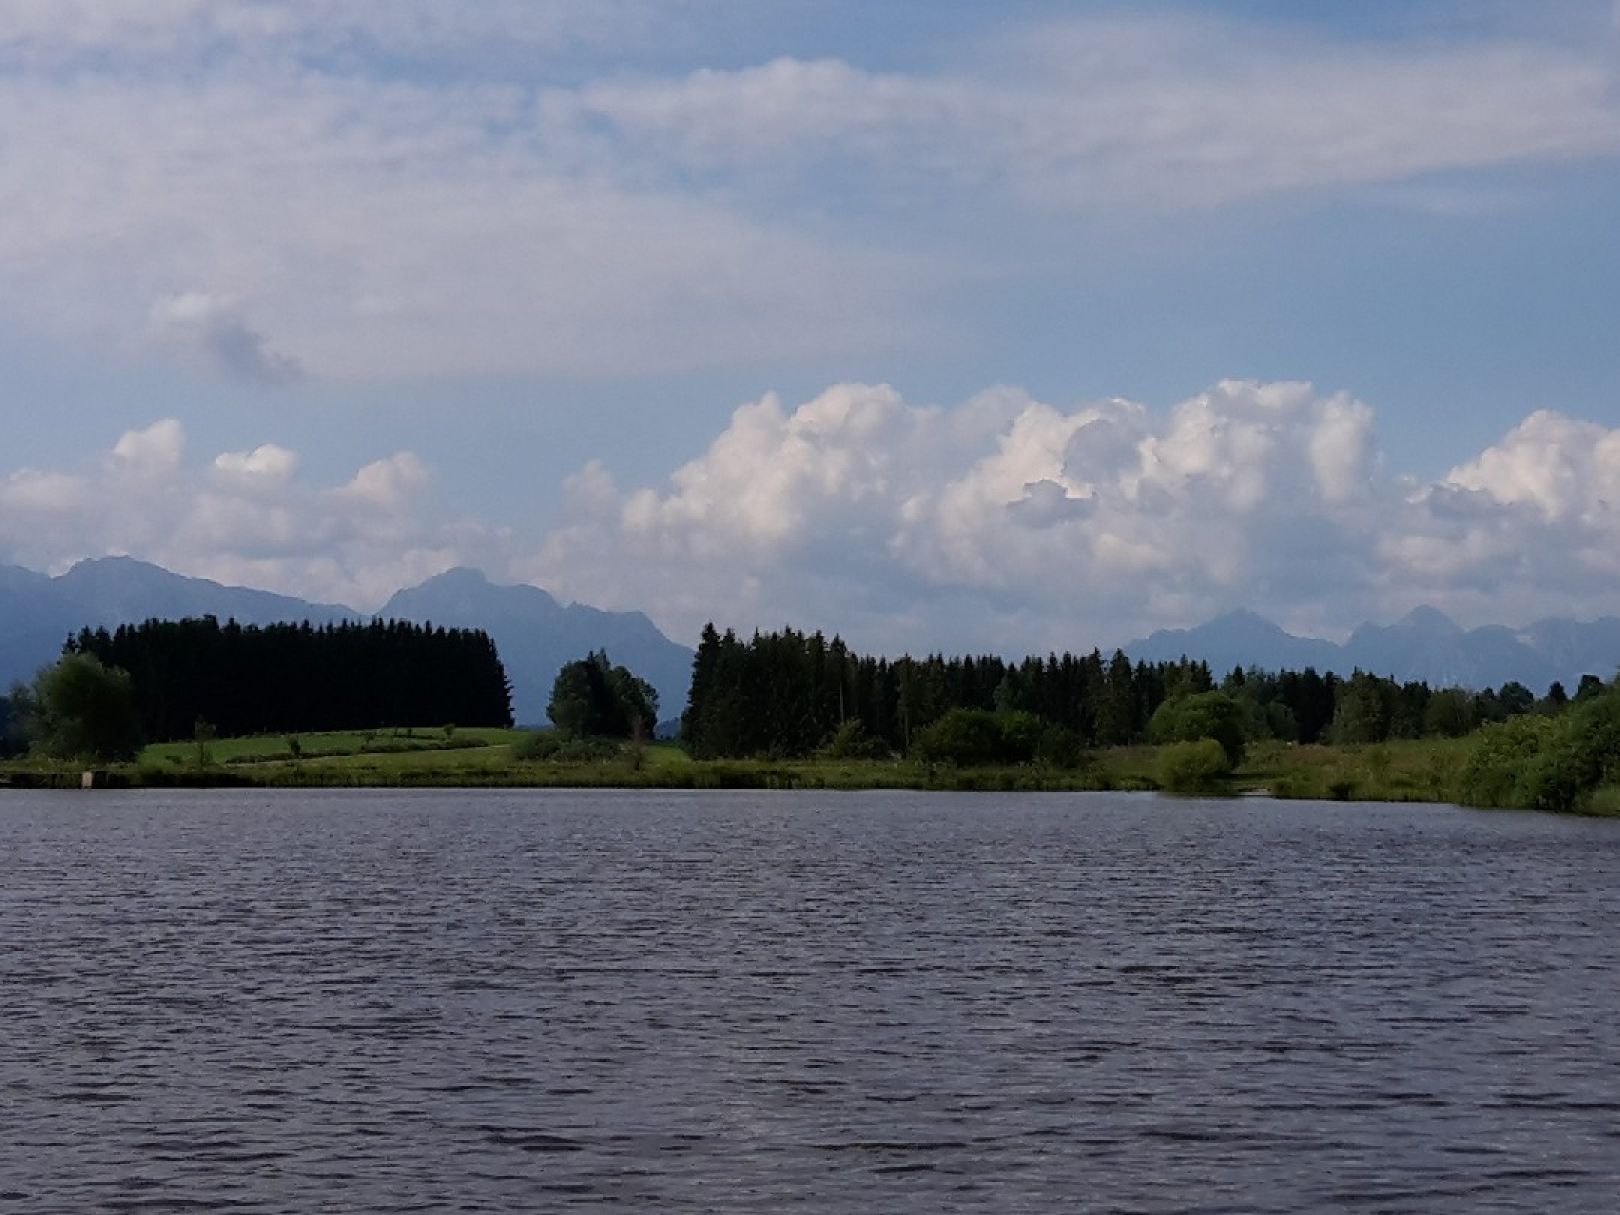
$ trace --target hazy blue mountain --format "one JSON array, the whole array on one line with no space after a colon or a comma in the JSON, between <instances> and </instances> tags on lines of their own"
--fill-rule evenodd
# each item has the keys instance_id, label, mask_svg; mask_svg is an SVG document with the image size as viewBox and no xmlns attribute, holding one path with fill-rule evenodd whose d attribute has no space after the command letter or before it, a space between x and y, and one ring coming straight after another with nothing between
<instances>
[{"instance_id":1,"label":"hazy blue mountain","mask_svg":"<svg viewBox=\"0 0 1620 1215\"><path fill-rule=\"evenodd\" d=\"M1606 680L1613 678L1620 663L1620 618L1604 617L1594 621L1584 622L1555 618L1538 621L1520 632L1522 639L1545 658L1558 671L1563 672L1569 691L1573 692L1575 685L1568 682L1569 673L1590 673Z\"/></svg>"},{"instance_id":2,"label":"hazy blue mountain","mask_svg":"<svg viewBox=\"0 0 1620 1215\"><path fill-rule=\"evenodd\" d=\"M1262 666L1268 669L1333 669L1340 657L1339 647L1325 640L1295 636L1251 611L1233 611L1190 629L1161 630L1124 648L1133 659L1153 662L1172 661L1185 655L1206 661L1218 678L1236 667Z\"/></svg>"},{"instance_id":3,"label":"hazy blue mountain","mask_svg":"<svg viewBox=\"0 0 1620 1215\"><path fill-rule=\"evenodd\" d=\"M1351 666L1404 679L1421 679L1434 686L1497 687L1508 681L1518 681L1539 694L1562 675L1556 667L1512 630L1500 625L1465 630L1433 607L1420 607L1390 626L1363 625L1355 630L1342 649Z\"/></svg>"},{"instance_id":4,"label":"hazy blue mountain","mask_svg":"<svg viewBox=\"0 0 1620 1215\"><path fill-rule=\"evenodd\" d=\"M514 715L521 724L543 724L552 686L559 668L595 650L605 650L616 665L623 665L650 682L659 693L660 719L674 719L684 710L694 652L668 639L641 612L609 612L579 604L561 605L549 593L528 585L504 586L493 584L480 572L464 568L449 571L413 588L400 591L381 609L381 615L437 624L485 629L495 641L513 687Z\"/></svg>"},{"instance_id":5,"label":"hazy blue mountain","mask_svg":"<svg viewBox=\"0 0 1620 1215\"><path fill-rule=\"evenodd\" d=\"M181 576L151 564L124 557L84 560L56 578L12 566L0 567L0 686L31 677L38 669L56 660L65 637L84 627L114 627L147 619L211 615L248 624L309 620L316 623L364 617L342 605L317 604L254 589L226 586L210 580Z\"/></svg>"},{"instance_id":6,"label":"hazy blue mountain","mask_svg":"<svg viewBox=\"0 0 1620 1215\"><path fill-rule=\"evenodd\" d=\"M1325 640L1295 636L1251 612L1234 612L1192 629L1161 630L1124 648L1133 658L1157 661L1187 656L1203 659L1220 675L1234 666L1301 669L1306 666L1346 674L1357 668L1403 680L1424 680L1433 686L1496 687L1515 680L1541 695L1553 680L1560 680L1572 691L1583 672L1611 679L1620 663L1620 619L1606 618L1586 623L1560 619L1543 620L1522 630L1496 625L1465 629L1433 607L1420 607L1392 625L1363 624L1341 645Z\"/></svg>"},{"instance_id":7,"label":"hazy blue mountain","mask_svg":"<svg viewBox=\"0 0 1620 1215\"><path fill-rule=\"evenodd\" d=\"M109 626L153 618L167 619L212 615L221 620L233 618L243 625L306 620L317 623L364 618L363 614L343 605L315 603L251 588L227 586L211 580L179 575L152 564L125 557L111 557L81 561L52 582L86 615L85 624Z\"/></svg>"},{"instance_id":8,"label":"hazy blue mountain","mask_svg":"<svg viewBox=\"0 0 1620 1215\"><path fill-rule=\"evenodd\" d=\"M14 681L31 677L36 670L54 658L71 626L67 624L72 615L65 598L48 576L13 566L0 566L0 694Z\"/></svg>"},{"instance_id":9,"label":"hazy blue mountain","mask_svg":"<svg viewBox=\"0 0 1620 1215\"><path fill-rule=\"evenodd\" d=\"M461 568L397 593L378 615L488 631L496 643L513 687L514 711L520 723L543 724L552 684L559 667L598 649L650 681L659 693L662 718L674 718L684 709L693 652L665 638L644 614L604 612L584 605L562 605L544 591L530 586L495 586L477 572ZM0 566L0 690L56 660L65 637L81 628L136 623L146 619L211 615L248 624L309 620L316 623L368 617L343 605L317 603L181 575L127 557L86 560L56 578L13 566Z\"/></svg>"}]
</instances>

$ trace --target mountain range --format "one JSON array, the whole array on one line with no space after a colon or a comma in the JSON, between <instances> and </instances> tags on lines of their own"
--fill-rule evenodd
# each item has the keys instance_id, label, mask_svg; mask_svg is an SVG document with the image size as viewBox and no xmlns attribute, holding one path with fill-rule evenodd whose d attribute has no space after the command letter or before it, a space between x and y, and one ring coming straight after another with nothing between
<instances>
[{"instance_id":1,"label":"mountain range","mask_svg":"<svg viewBox=\"0 0 1620 1215\"><path fill-rule=\"evenodd\" d=\"M1494 625L1465 629L1433 607L1419 607L1391 625L1362 624L1342 643L1293 635L1253 612L1235 611L1191 629L1160 630L1123 648L1136 660L1163 661L1185 656L1206 661L1218 675L1238 666L1298 670L1308 666L1345 675L1357 669L1406 681L1421 680L1433 686L1457 686L1479 689L1516 681L1541 695L1555 679L1572 693L1584 673L1611 680L1620 666L1620 618L1606 617L1587 623L1553 617L1522 628Z\"/></svg>"},{"instance_id":2,"label":"mountain range","mask_svg":"<svg viewBox=\"0 0 1620 1215\"><path fill-rule=\"evenodd\" d=\"M1586 622L1554 618L1517 629L1499 625L1465 629L1432 607L1421 607L1391 625L1362 624L1342 643L1292 634L1251 611L1232 612L1190 629L1161 630L1123 647L1135 660L1203 659L1220 675L1236 666L1348 673L1355 669L1442 686L1485 688L1516 680L1540 695L1556 679L1572 692L1584 673L1610 679L1620 664L1620 617ZM521 724L542 724L555 675L562 665L601 649L657 688L662 719L674 719L685 706L693 651L667 638L640 612L611 612L580 604L563 604L547 592L529 585L496 585L479 571L454 569L396 593L376 616L487 630L498 647L513 688L514 715ZM57 577L0 564L0 690L55 659L66 636L80 628L207 614L248 624L307 620L318 624L371 617L341 604L320 603L184 576L127 557L84 560Z\"/></svg>"},{"instance_id":3,"label":"mountain range","mask_svg":"<svg viewBox=\"0 0 1620 1215\"><path fill-rule=\"evenodd\" d=\"M641 612L612 612L577 603L562 605L550 593L530 585L495 585L477 570L457 568L397 593L379 610L379 616L485 630L495 642L513 686L513 710L518 723L543 724L553 683L562 665L604 649L616 665L623 665L649 682L658 691L660 720L675 720L685 708L694 651L669 639Z\"/></svg>"},{"instance_id":4,"label":"mountain range","mask_svg":"<svg viewBox=\"0 0 1620 1215\"><path fill-rule=\"evenodd\" d=\"M376 616L486 630L496 643L513 689L513 716L522 724L543 724L553 681L562 665L599 649L648 680L659 692L661 717L674 718L684 709L693 651L666 638L642 612L607 612L581 604L563 605L547 592L531 586L499 586L477 571L458 568L396 593ZM149 619L211 615L249 625L308 620L315 624L371 618L343 605L318 603L181 575L126 557L84 560L56 578L14 566L0 566L0 690L55 660L66 637L84 627L110 627Z\"/></svg>"}]
</instances>

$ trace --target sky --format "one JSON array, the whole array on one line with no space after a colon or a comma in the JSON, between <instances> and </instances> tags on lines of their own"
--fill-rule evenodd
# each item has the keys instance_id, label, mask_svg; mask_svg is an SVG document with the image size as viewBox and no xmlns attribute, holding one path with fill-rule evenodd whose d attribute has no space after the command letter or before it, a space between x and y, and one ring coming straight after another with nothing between
<instances>
[{"instance_id":1,"label":"sky","mask_svg":"<svg viewBox=\"0 0 1620 1215\"><path fill-rule=\"evenodd\" d=\"M56 573L83 557L126 553L181 572L374 610L394 590L460 564L604 608L645 610L671 637L691 643L702 625L823 628L871 650L1038 651L1108 646L1241 607L1324 637L1432 603L1467 625L1620 614L1620 5L1611 0L1365 0L1361 3L770 0L6 0L0 27L0 560Z\"/></svg>"}]
</instances>

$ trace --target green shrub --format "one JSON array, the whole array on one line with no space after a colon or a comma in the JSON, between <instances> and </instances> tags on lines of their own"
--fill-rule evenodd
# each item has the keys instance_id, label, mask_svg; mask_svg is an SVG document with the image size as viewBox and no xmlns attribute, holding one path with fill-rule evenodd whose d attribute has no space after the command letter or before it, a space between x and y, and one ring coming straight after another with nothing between
<instances>
[{"instance_id":1,"label":"green shrub","mask_svg":"<svg viewBox=\"0 0 1620 1215\"><path fill-rule=\"evenodd\" d=\"M1199 740L1169 743L1160 750L1156 763L1156 776L1161 786L1170 791L1187 793L1208 790L1233 771L1234 767L1224 747L1212 737Z\"/></svg>"},{"instance_id":2,"label":"green shrub","mask_svg":"<svg viewBox=\"0 0 1620 1215\"><path fill-rule=\"evenodd\" d=\"M964 768L1037 764L1052 767L1072 768L1080 766L1084 751L1075 732L1027 711L993 711L958 707L948 712L912 738L910 756L926 764L946 764Z\"/></svg>"},{"instance_id":3,"label":"green shrub","mask_svg":"<svg viewBox=\"0 0 1620 1215\"><path fill-rule=\"evenodd\" d=\"M1080 768L1086 761L1086 753L1078 733L1069 728L1055 723L1046 723L1036 743L1033 757L1036 762L1050 767L1069 770Z\"/></svg>"},{"instance_id":4,"label":"green shrub","mask_svg":"<svg viewBox=\"0 0 1620 1215\"><path fill-rule=\"evenodd\" d=\"M1588 809L1595 815L1620 817L1620 785L1611 785L1601 786L1594 791L1589 801Z\"/></svg>"},{"instance_id":5,"label":"green shrub","mask_svg":"<svg viewBox=\"0 0 1620 1215\"><path fill-rule=\"evenodd\" d=\"M889 757L889 747L883 740L869 735L860 719L852 718L843 722L828 742L817 754L822 758L839 760L858 759L880 759Z\"/></svg>"},{"instance_id":6,"label":"green shrub","mask_svg":"<svg viewBox=\"0 0 1620 1215\"><path fill-rule=\"evenodd\" d=\"M1556 719L1527 714L1483 729L1462 777L1462 796L1470 805L1523 807L1558 812L1580 812L1591 808L1594 791L1620 775L1620 692L1606 688L1575 704Z\"/></svg>"},{"instance_id":7,"label":"green shrub","mask_svg":"<svg viewBox=\"0 0 1620 1215\"><path fill-rule=\"evenodd\" d=\"M1459 797L1464 804L1489 808L1528 807L1532 804L1532 795L1527 778L1543 751L1551 745L1559 730L1559 723L1550 718L1528 715L1483 727L1460 776Z\"/></svg>"},{"instance_id":8,"label":"green shrub","mask_svg":"<svg viewBox=\"0 0 1620 1215\"><path fill-rule=\"evenodd\" d=\"M1194 742L1205 739L1212 739L1222 748L1228 762L1228 771L1233 770L1242 762L1246 737L1246 710L1232 697L1218 690L1179 697L1164 702L1154 714L1148 725L1149 741L1158 744Z\"/></svg>"},{"instance_id":9,"label":"green shrub","mask_svg":"<svg viewBox=\"0 0 1620 1215\"><path fill-rule=\"evenodd\" d=\"M564 763L600 763L614 760L620 757L622 746L617 740L600 738L570 738L550 729L530 733L512 744L511 751L513 758L520 761Z\"/></svg>"},{"instance_id":10,"label":"green shrub","mask_svg":"<svg viewBox=\"0 0 1620 1215\"><path fill-rule=\"evenodd\" d=\"M984 766L1002 762L1006 746L1005 737L997 714L987 710L958 708L950 711L920 732L912 741L911 755L925 763L951 764L962 767Z\"/></svg>"},{"instance_id":11,"label":"green shrub","mask_svg":"<svg viewBox=\"0 0 1620 1215\"><path fill-rule=\"evenodd\" d=\"M1049 728L1049 723L1043 718L1032 712L1012 710L994 713L995 723L1000 732L1001 742L997 758L1000 763L1025 764L1035 759L1043 737Z\"/></svg>"}]
</instances>

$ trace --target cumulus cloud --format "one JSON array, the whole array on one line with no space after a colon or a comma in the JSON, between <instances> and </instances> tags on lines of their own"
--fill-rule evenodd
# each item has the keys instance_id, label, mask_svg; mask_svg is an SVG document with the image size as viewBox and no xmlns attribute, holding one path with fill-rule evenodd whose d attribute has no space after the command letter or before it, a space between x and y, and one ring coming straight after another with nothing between
<instances>
[{"instance_id":1,"label":"cumulus cloud","mask_svg":"<svg viewBox=\"0 0 1620 1215\"><path fill-rule=\"evenodd\" d=\"M350 482L337 492L350 501L385 510L397 509L428 483L431 476L422 461L412 453L403 452L368 464L361 468Z\"/></svg>"},{"instance_id":2,"label":"cumulus cloud","mask_svg":"<svg viewBox=\"0 0 1620 1215\"><path fill-rule=\"evenodd\" d=\"M322 488L299 481L297 453L275 443L220 454L198 467L186 461L186 431L176 419L165 419L123 435L85 471L19 469L0 478L0 556L37 569L59 569L86 555L129 554L185 573L367 608L375 607L393 591L465 561L489 563L492 537L476 523L435 520L430 471L414 453L400 452L363 466L344 484Z\"/></svg>"},{"instance_id":3,"label":"cumulus cloud","mask_svg":"<svg viewBox=\"0 0 1620 1215\"><path fill-rule=\"evenodd\" d=\"M772 394L738 408L704 453L653 485L621 485L601 461L590 461L559 488L565 520L536 538L475 521L436 519L432 469L414 452L394 452L325 487L302 480L296 452L272 442L199 460L188 455L185 429L171 418L125 434L82 469L0 469L0 558L57 569L82 556L125 552L186 572L370 609L395 590L457 564L474 564L601 607L645 610L673 635L690 640L706 619L737 627L818 626L868 648L1030 651L1118 644L1157 627L1189 625L1236 607L1256 608L1299 630L1331 634L1429 602L1469 623L1524 623L1541 616L1613 614L1620 560L1620 429L1541 410L1440 478L1420 483L1387 467L1369 404L1299 382L1226 381L1165 409L1117 398L1058 406L1000 387L953 406L914 405L889 385L839 384L794 407Z\"/></svg>"},{"instance_id":4,"label":"cumulus cloud","mask_svg":"<svg viewBox=\"0 0 1620 1215\"><path fill-rule=\"evenodd\" d=\"M160 479L171 475L180 465L185 449L185 433L180 421L171 418L159 421L144 429L127 431L113 446L109 463L115 476L126 475L143 479Z\"/></svg>"},{"instance_id":5,"label":"cumulus cloud","mask_svg":"<svg viewBox=\"0 0 1620 1215\"><path fill-rule=\"evenodd\" d=\"M772 395L742 407L702 456L675 471L666 485L620 488L598 463L585 468L569 487L571 519L517 568L547 587L594 603L642 607L687 637L708 617L742 627L787 623L836 630L887 650L951 647L1047 648L1120 642L1159 626L1189 624L1234 607L1260 608L1297 627L1336 631L1430 602L1479 622L1611 611L1620 555L1620 432L1546 412L1533 415L1500 442L1430 485L1389 473L1376 443L1373 409L1343 393L1321 394L1307 384L1226 381L1163 412L1121 399L1061 408L1000 389L950 409L909 405L889 386L840 385L791 410Z\"/></svg>"},{"instance_id":6,"label":"cumulus cloud","mask_svg":"<svg viewBox=\"0 0 1620 1215\"><path fill-rule=\"evenodd\" d=\"M1384 537L1379 547L1387 581L1417 600L1426 595L1448 603L1467 616L1527 619L1536 614L1615 614L1614 588L1620 584L1620 430L1544 410L1534 412L1496 444L1453 469L1444 479L1411 493L1401 530Z\"/></svg>"},{"instance_id":7,"label":"cumulus cloud","mask_svg":"<svg viewBox=\"0 0 1620 1215\"><path fill-rule=\"evenodd\" d=\"M19 515L40 515L62 517L78 510L84 500L86 484L82 478L70 474L24 468L12 472L0 488L0 506Z\"/></svg>"},{"instance_id":8,"label":"cumulus cloud","mask_svg":"<svg viewBox=\"0 0 1620 1215\"><path fill-rule=\"evenodd\" d=\"M295 452L274 443L265 443L249 451L221 453L214 458L213 467L216 476L230 483L246 488L276 489L282 487L292 478L298 467L298 458Z\"/></svg>"}]
</instances>

